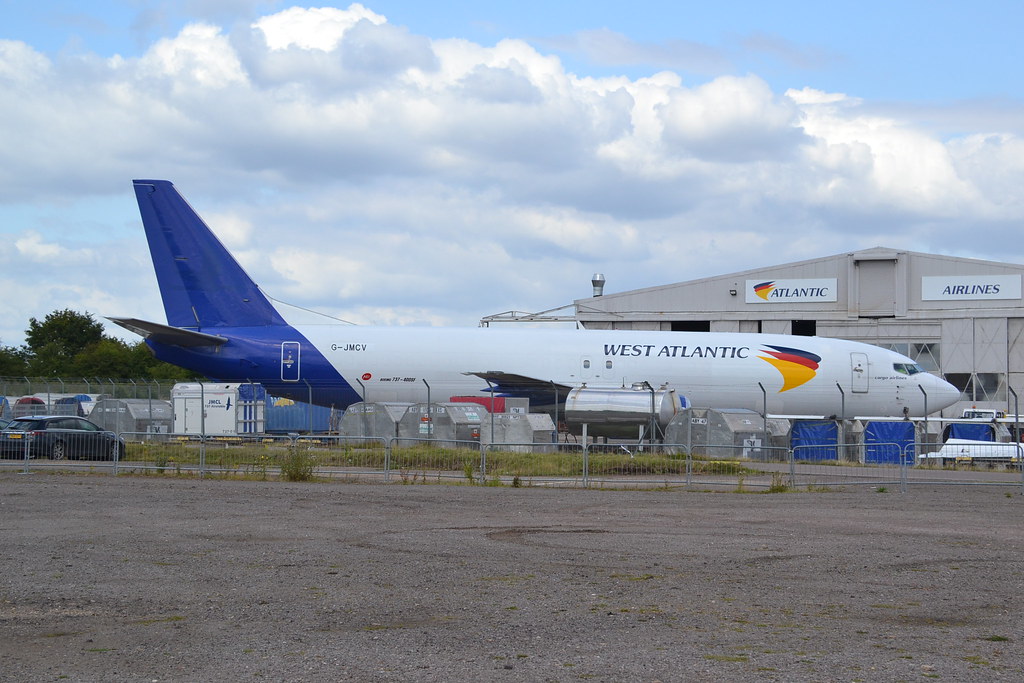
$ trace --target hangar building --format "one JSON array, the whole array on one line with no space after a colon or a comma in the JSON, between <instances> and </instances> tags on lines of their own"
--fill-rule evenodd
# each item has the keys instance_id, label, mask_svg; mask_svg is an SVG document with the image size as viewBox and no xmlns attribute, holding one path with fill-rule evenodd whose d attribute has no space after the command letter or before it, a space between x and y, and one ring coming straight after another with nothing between
<instances>
[{"instance_id":1,"label":"hangar building","mask_svg":"<svg viewBox=\"0 0 1024 683\"><path fill-rule=\"evenodd\" d=\"M1024 301L1021 294L1024 266L878 247L871 249L684 282L575 300L575 320L585 328L696 331L755 332L834 337L865 342L895 350L914 359L927 371L938 373L963 391L963 402L944 411L946 417L958 415L963 407L994 408L1014 413L1014 391L1024 399Z\"/></svg>"}]
</instances>

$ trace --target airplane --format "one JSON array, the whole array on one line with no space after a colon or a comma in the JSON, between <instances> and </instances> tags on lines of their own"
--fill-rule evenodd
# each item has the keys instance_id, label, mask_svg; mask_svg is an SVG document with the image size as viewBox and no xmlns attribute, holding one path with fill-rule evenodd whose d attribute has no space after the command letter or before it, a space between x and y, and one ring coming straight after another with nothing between
<instances>
[{"instance_id":1,"label":"airplane","mask_svg":"<svg viewBox=\"0 0 1024 683\"><path fill-rule=\"evenodd\" d=\"M654 394L671 399L670 414L684 407L743 408L765 414L819 416L842 419L864 416L921 417L959 402L960 391L901 354L872 345L840 339L755 333L689 332L522 328L516 329L370 326L289 322L286 307L275 305L248 275L169 180L133 180L136 195L168 323L113 316L110 320L144 337L155 357L220 382L257 382L272 395L343 409L356 402L435 402L466 395L528 398L533 411L563 412L589 391L607 411L653 411Z\"/></svg>"}]
</instances>

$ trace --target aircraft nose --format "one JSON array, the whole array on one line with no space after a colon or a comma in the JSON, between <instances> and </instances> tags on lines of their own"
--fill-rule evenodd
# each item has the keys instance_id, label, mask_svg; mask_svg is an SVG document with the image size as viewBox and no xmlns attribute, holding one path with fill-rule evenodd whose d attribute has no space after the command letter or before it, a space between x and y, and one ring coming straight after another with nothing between
<instances>
[{"instance_id":1,"label":"aircraft nose","mask_svg":"<svg viewBox=\"0 0 1024 683\"><path fill-rule=\"evenodd\" d=\"M922 385L928 394L928 406L929 412L935 412L941 410L954 404L961 399L961 392L953 385L937 376L929 375L930 381Z\"/></svg>"}]
</instances>

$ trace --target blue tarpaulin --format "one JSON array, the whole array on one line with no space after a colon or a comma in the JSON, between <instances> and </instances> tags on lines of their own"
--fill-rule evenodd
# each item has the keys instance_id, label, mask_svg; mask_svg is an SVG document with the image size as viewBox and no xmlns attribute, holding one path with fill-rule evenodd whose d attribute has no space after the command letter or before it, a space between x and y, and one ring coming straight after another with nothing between
<instances>
[{"instance_id":1,"label":"blue tarpaulin","mask_svg":"<svg viewBox=\"0 0 1024 683\"><path fill-rule=\"evenodd\" d=\"M909 461L913 463L913 448L907 448L915 442L914 424L908 421L878 421L867 423L864 433L864 455L866 463L899 463L901 454L906 454L910 456Z\"/></svg>"},{"instance_id":2,"label":"blue tarpaulin","mask_svg":"<svg viewBox=\"0 0 1024 683\"><path fill-rule=\"evenodd\" d=\"M838 454L837 446L839 430L836 422L829 420L799 420L793 422L791 434L791 444L794 460L838 460Z\"/></svg>"},{"instance_id":3,"label":"blue tarpaulin","mask_svg":"<svg viewBox=\"0 0 1024 683\"><path fill-rule=\"evenodd\" d=\"M253 383L245 383L238 386L238 399L242 401L264 401L267 397L265 388L261 384Z\"/></svg>"},{"instance_id":4,"label":"blue tarpaulin","mask_svg":"<svg viewBox=\"0 0 1024 683\"><path fill-rule=\"evenodd\" d=\"M289 433L326 432L330 431L331 408L327 407L292 401L288 399L281 399L271 398L267 403L265 419L265 428L267 432L278 433Z\"/></svg>"},{"instance_id":5,"label":"blue tarpaulin","mask_svg":"<svg viewBox=\"0 0 1024 683\"><path fill-rule=\"evenodd\" d=\"M978 441L995 441L995 437L993 425L988 423L951 423L946 428L944 437L944 441L950 438L966 439Z\"/></svg>"}]
</instances>

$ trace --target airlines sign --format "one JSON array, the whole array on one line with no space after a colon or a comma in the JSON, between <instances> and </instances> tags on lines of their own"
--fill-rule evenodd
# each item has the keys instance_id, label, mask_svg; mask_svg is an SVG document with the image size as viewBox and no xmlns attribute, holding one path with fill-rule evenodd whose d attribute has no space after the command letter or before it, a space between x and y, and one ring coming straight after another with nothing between
<instances>
[{"instance_id":1,"label":"airlines sign","mask_svg":"<svg viewBox=\"0 0 1024 683\"><path fill-rule=\"evenodd\" d=\"M1021 298L1021 275L1008 275L976 276L922 276L922 300L1009 300Z\"/></svg>"},{"instance_id":2,"label":"airlines sign","mask_svg":"<svg viewBox=\"0 0 1024 683\"><path fill-rule=\"evenodd\" d=\"M747 280L745 290L745 303L795 303L818 302L837 302L837 280L833 278L813 279Z\"/></svg>"}]
</instances>

